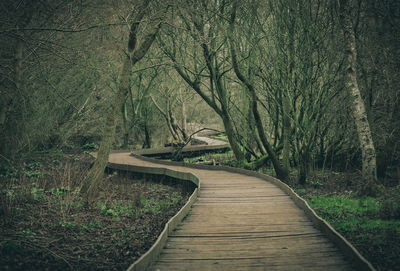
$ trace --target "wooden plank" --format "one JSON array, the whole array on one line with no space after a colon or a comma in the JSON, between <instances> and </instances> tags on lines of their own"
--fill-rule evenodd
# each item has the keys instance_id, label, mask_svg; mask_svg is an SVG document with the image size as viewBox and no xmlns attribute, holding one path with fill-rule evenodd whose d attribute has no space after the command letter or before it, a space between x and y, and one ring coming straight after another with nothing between
<instances>
[{"instance_id":1,"label":"wooden plank","mask_svg":"<svg viewBox=\"0 0 400 271\"><path fill-rule=\"evenodd\" d=\"M164 253L170 250L180 251L178 250L192 251L197 253L199 251L241 251L241 252L249 250L250 251L263 251L267 253L271 251L275 251L286 250L304 252L304 250L311 251L316 250L331 249L336 247L328 240L318 238L317 239L315 235L314 240L309 240L302 242L303 241L298 239L294 242L291 238L270 240L267 242L256 240L251 241L253 242L248 242L244 243L239 240L230 243L226 242L201 242L193 245L189 243L177 242L170 242L168 241L164 249Z\"/></svg>"},{"instance_id":2,"label":"wooden plank","mask_svg":"<svg viewBox=\"0 0 400 271\"><path fill-rule=\"evenodd\" d=\"M193 222L195 223L203 221L207 221L208 225L220 225L224 223L230 224L235 223L242 221L246 221L252 224L260 222L260 218L256 216L243 218L241 216L233 217L226 216L222 217L214 217L206 220L203 216L195 215L191 214L190 216L185 219L185 223ZM298 222L309 222L308 218L300 218L293 216L288 216L282 215L278 217L277 216L271 217L263 220L263 223L274 224L280 224Z\"/></svg>"},{"instance_id":3,"label":"wooden plank","mask_svg":"<svg viewBox=\"0 0 400 271\"><path fill-rule=\"evenodd\" d=\"M159 262L180 260L180 261L211 260L218 260L222 259L226 260L253 259L261 259L270 262L294 261L296 261L300 258L304 261L314 261L320 259L329 259L336 258L343 259L337 249L333 248L334 249L313 250L306 254L305 256L303 251L294 251L287 249L273 250L268 251L268 254L263 251L245 250L246 251L223 250L200 251L168 250L164 249L160 257Z\"/></svg>"},{"instance_id":4,"label":"wooden plank","mask_svg":"<svg viewBox=\"0 0 400 271\"><path fill-rule=\"evenodd\" d=\"M178 226L175 231L180 234L182 233L195 232L200 233L204 232L211 233L218 233L223 232L225 233L250 232L274 231L275 230L288 231L315 230L312 224L306 223L308 224L287 224L273 225L267 224L253 225L249 224L237 225L230 224L216 225L209 225L205 223L198 225L198 223L186 223Z\"/></svg>"},{"instance_id":5,"label":"wooden plank","mask_svg":"<svg viewBox=\"0 0 400 271\"><path fill-rule=\"evenodd\" d=\"M205 266L204 264L183 263L171 263L173 264L165 263L159 264L152 267L151 270L160 271L168 270L181 271L185 270L186 271L204 271L214 270L221 271L228 270L226 271L236 270L267 271L265 270L272 271L291 270L295 271L304 270L312 271L317 270L330 271L339 270L343 271L352 270L350 266L343 264L322 263L320 262L312 264L310 263L301 265L288 263L287 262L284 266L272 263L250 263L241 261L228 264L222 264L218 262L213 262Z\"/></svg>"},{"instance_id":6,"label":"wooden plank","mask_svg":"<svg viewBox=\"0 0 400 271\"><path fill-rule=\"evenodd\" d=\"M336 248L333 244L319 235L308 236L309 240L302 238L291 238L290 236L275 238L271 238L267 240L263 239L225 239L221 238L217 239L205 238L199 238L199 240L194 240L190 238L181 239L175 238L170 238L164 248L164 251L171 249L177 250L182 249L188 251L241 251L242 255L255 251L269 255L269 253L284 250L288 250L289 252L298 251L304 254L316 250L321 250L329 248Z\"/></svg>"},{"instance_id":7,"label":"wooden plank","mask_svg":"<svg viewBox=\"0 0 400 271\"><path fill-rule=\"evenodd\" d=\"M320 255L325 261L318 260L318 258L309 257L305 256L301 257L296 256L290 257L246 257L224 258L188 259L182 258L164 259L163 254L155 267L151 269L156 270L157 266L159 266L160 270L178 270L174 268L184 267L188 269L185 270L193 270L194 265L203 268L197 270L207 270L210 268L223 268L223 270L230 270L235 266L240 265L245 266L257 264L262 266L263 264L267 271L272 266L280 266L282 270L292 270L293 266L298 268L295 270L307 270L311 267L321 267L315 270L325 270L325 266L349 266L345 263L341 263L344 258L330 254ZM172 269L162 269L168 266L169 264ZM339 271L344 269L335 269Z\"/></svg>"}]
</instances>

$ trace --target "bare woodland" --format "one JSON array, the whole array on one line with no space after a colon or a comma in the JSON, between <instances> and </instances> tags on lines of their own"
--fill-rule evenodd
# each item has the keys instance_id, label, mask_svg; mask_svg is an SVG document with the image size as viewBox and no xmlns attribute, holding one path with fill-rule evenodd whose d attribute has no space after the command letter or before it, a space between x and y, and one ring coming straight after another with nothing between
<instances>
[{"instance_id":1,"label":"bare woodland","mask_svg":"<svg viewBox=\"0 0 400 271\"><path fill-rule=\"evenodd\" d=\"M399 74L400 52L400 4L395 0L373 1L344 0L338 1L251 0L247 1L228 0L128 1L52 1L1 1L0 26L0 161L7 164L19 154L47 148L95 143L99 145L97 160L86 178L82 191L89 194L99 185L111 149L156 147L172 141L185 141L192 132L191 126L216 127L225 132L238 164L253 169L271 165L279 179L286 180L291 172L296 171L299 183L305 183L309 172L316 168L360 169L366 186L378 185L380 179L399 175L400 147L400 78Z\"/></svg>"}]
</instances>

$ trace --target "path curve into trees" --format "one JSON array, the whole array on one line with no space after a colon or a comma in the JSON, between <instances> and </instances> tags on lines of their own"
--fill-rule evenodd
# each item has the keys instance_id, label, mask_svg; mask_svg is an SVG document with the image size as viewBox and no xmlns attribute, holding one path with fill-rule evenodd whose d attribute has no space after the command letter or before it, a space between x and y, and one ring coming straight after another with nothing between
<instances>
[{"instance_id":1,"label":"path curve into trees","mask_svg":"<svg viewBox=\"0 0 400 271\"><path fill-rule=\"evenodd\" d=\"M201 188L199 195L188 216L177 226L176 230L168 235L168 239L159 256L157 261L151 263L149 270L325 270L373 270L373 267L360 256L364 262L357 267L352 266L349 261L348 253L334 244L327 236L315 227L315 222L298 206L290 195L273 182L269 182L255 176L224 170L195 169L184 166L170 165L147 158L134 157L127 153L112 153L109 158L111 163L122 165L130 165L149 168L167 168L175 171L192 173L200 180Z\"/></svg>"},{"instance_id":2,"label":"path curve into trees","mask_svg":"<svg viewBox=\"0 0 400 271\"><path fill-rule=\"evenodd\" d=\"M215 146L222 145L226 145L227 143L227 142L220 140L212 138L205 136L198 135L194 135L194 138L198 140L202 141L206 143L210 146L210 145Z\"/></svg>"}]
</instances>

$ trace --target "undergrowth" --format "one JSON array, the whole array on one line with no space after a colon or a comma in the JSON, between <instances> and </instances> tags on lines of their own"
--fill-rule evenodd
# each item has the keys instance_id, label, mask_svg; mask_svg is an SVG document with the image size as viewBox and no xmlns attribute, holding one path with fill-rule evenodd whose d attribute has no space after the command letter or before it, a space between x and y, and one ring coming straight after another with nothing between
<instances>
[{"instance_id":1,"label":"undergrowth","mask_svg":"<svg viewBox=\"0 0 400 271\"><path fill-rule=\"evenodd\" d=\"M305 187L295 186L295 191L301 196L306 199L310 206L324 219L355 246L360 252L366 258L379 270L400 270L400 222L400 186L379 186L379 191L377 195L373 197L360 196L357 189L362 186L361 177L354 174L336 173L331 173L330 177L322 176L312 178Z\"/></svg>"},{"instance_id":2,"label":"undergrowth","mask_svg":"<svg viewBox=\"0 0 400 271\"><path fill-rule=\"evenodd\" d=\"M166 185L156 181L137 180L117 174L106 175L101 186L97 197L93 204L88 205L80 193L81 183L89 168L90 156L81 153L55 153L38 154L21 160L20 165L14 167L4 166L0 169L0 265L2 270L96 270L101 269L124 270L151 247L166 223L186 202L189 195L182 187Z\"/></svg>"}]
</instances>

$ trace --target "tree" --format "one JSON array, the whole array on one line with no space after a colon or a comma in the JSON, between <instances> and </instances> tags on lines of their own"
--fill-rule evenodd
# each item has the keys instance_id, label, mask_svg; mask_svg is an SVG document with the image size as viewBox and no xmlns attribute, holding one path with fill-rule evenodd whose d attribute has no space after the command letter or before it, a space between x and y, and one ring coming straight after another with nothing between
<instances>
[{"instance_id":1,"label":"tree","mask_svg":"<svg viewBox=\"0 0 400 271\"><path fill-rule=\"evenodd\" d=\"M133 78L130 88L129 94L121 109L123 124L123 141L122 148L127 148L129 144L129 140L131 135L132 129L136 129L143 133L144 133L144 140L142 148L151 148L151 141L150 120L152 115L152 108L149 94L154 87L156 79L159 75L159 71L157 68L153 68L147 74L146 71L138 71Z\"/></svg>"},{"instance_id":2,"label":"tree","mask_svg":"<svg viewBox=\"0 0 400 271\"><path fill-rule=\"evenodd\" d=\"M172 71L171 73L168 69L164 69L159 78L159 82L155 90L150 96L153 103L164 120L167 126L168 130L174 141L181 142L185 142L188 136L185 128L186 124L186 118L184 108L185 101L184 101L181 89L184 82ZM178 107L182 107L182 110L178 110Z\"/></svg>"},{"instance_id":3,"label":"tree","mask_svg":"<svg viewBox=\"0 0 400 271\"><path fill-rule=\"evenodd\" d=\"M266 150L278 176L282 179L287 178L290 165L299 166L299 181L304 184L309 170L318 135L327 116L326 114L332 106L331 101L339 92L338 83L339 79L340 59L332 49L332 37L328 34L335 30L329 17L330 4L320 1L302 1L281 0L269 2L267 9L259 0L251 3L240 3L239 9L234 6L239 2L233 2L233 11L227 36L230 42L233 69L237 77L248 90L258 134ZM245 73L246 63L252 64Z\"/></svg>"},{"instance_id":4,"label":"tree","mask_svg":"<svg viewBox=\"0 0 400 271\"><path fill-rule=\"evenodd\" d=\"M176 11L180 19L174 19L178 25L174 28L171 27L159 42L161 48L170 59L174 68L183 79L221 118L230 144L235 156L238 161L243 161L245 156L241 146L241 139L236 132L234 124L231 115L231 92L227 89L227 85L225 80L227 71L228 72L232 69L226 58L227 52L225 47L226 41L218 32L223 28L223 20L217 15L226 4L224 1L220 3L203 1L192 3L189 1L181 4ZM188 56L193 56L191 64L185 61ZM177 32L177 29L185 29L184 33Z\"/></svg>"},{"instance_id":5,"label":"tree","mask_svg":"<svg viewBox=\"0 0 400 271\"><path fill-rule=\"evenodd\" d=\"M351 0L344 0L340 1L341 7L340 13L344 36L345 48L345 53L347 57L348 65L346 72L346 80L347 86L352 95L353 113L354 121L357 128L359 142L362 154L362 175L367 187L372 186L377 183L376 153L369 123L364 101L363 101L360 90L358 86L357 67L357 54L356 39L353 22L352 24L353 16L352 11L355 10Z\"/></svg>"},{"instance_id":6,"label":"tree","mask_svg":"<svg viewBox=\"0 0 400 271\"><path fill-rule=\"evenodd\" d=\"M2 25L0 33L0 62L0 89L1 93L0 106L0 151L3 155L12 157L20 152L29 152L41 148L53 147L63 142L73 129L62 129L69 124L71 119L81 115L82 105L86 103L81 97L91 93L82 87L82 81L93 79L91 70L82 71L78 64L83 64L82 51L78 49L77 39L71 39L71 35L79 33L73 30L86 25L80 14L87 15L87 11L80 1L71 1L68 6L64 1L9 1L0 3ZM68 76L75 77L67 86L61 85ZM76 72L75 76L71 75Z\"/></svg>"},{"instance_id":7,"label":"tree","mask_svg":"<svg viewBox=\"0 0 400 271\"><path fill-rule=\"evenodd\" d=\"M371 0L358 3L358 10L355 30L357 45L357 80L363 100L364 100L375 148L377 153L377 170L378 178L396 178L396 169L400 163L400 145L398 144L400 136L400 93L398 90L400 86L400 80L398 63L400 62L400 52L399 48L400 40L400 30L398 26L400 22L399 12L400 8L399 2L394 0Z\"/></svg>"},{"instance_id":8,"label":"tree","mask_svg":"<svg viewBox=\"0 0 400 271\"><path fill-rule=\"evenodd\" d=\"M161 23L161 16L159 12L158 16L148 32L142 39L142 41L138 44L139 36L139 28L143 23L144 16L149 13L149 0L145 0L139 7L135 7L134 14L132 13L133 21L130 27L126 56L119 79L119 86L118 90L115 94L111 103L111 107L107 115L98 153L95 162L85 178L81 191L89 199L97 193L97 188L102 179L104 172L104 170L108 162L109 155L115 135L116 121L118 113L121 109L123 103L129 91L129 80L131 76L131 68L144 57L149 50L159 30Z\"/></svg>"},{"instance_id":9,"label":"tree","mask_svg":"<svg viewBox=\"0 0 400 271\"><path fill-rule=\"evenodd\" d=\"M250 97L251 109L254 119L258 134L263 146L267 152L270 160L271 160L278 178L282 180L287 180L289 173L289 169L287 164L283 165L279 160L277 155L268 141L264 131L264 127L258 110L258 100L255 89L253 85L248 78L243 75L239 68L236 51L235 44L233 39L234 31L234 27L237 9L238 5L238 1L235 1L233 5L232 11L229 24L230 24L229 29L228 37L230 44L232 63L234 71L239 80L244 84L249 92Z\"/></svg>"}]
</instances>

